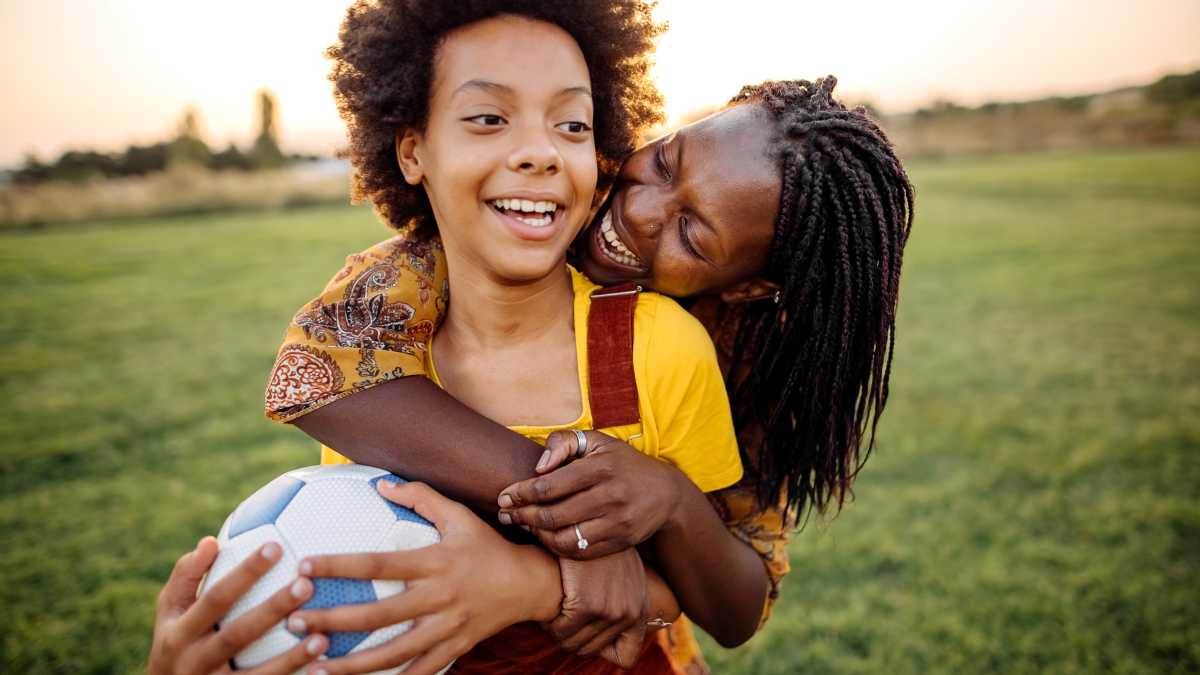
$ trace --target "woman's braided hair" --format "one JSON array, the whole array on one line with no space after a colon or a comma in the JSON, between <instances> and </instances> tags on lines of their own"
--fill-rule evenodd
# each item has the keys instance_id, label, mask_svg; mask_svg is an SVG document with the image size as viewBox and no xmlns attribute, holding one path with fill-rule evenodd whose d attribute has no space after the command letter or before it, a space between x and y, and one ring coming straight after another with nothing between
<instances>
[{"instance_id":1,"label":"woman's braided hair","mask_svg":"<svg viewBox=\"0 0 1200 675\"><path fill-rule=\"evenodd\" d=\"M798 519L812 507L821 512L834 501L840 510L855 476L873 449L875 429L887 400L902 255L913 221L913 189L885 134L862 107L849 110L831 96L837 80L831 76L814 81L771 81L743 88L729 105L756 104L771 113L779 132L774 145L782 178L781 199L766 277L780 286L777 302L748 303L741 314L732 362L751 365L731 374L732 401L739 430L755 424L763 431L760 452L749 459L760 506L778 504L785 494L789 515ZM870 434L865 450L861 446L869 428Z\"/></svg>"},{"instance_id":2,"label":"woman's braided hair","mask_svg":"<svg viewBox=\"0 0 1200 675\"><path fill-rule=\"evenodd\" d=\"M349 144L346 154L354 166L353 199L370 199L385 222L396 228L412 227L411 236L424 238L437 231L425 190L406 183L396 160L395 137L407 129L423 129L427 122L435 57L445 35L462 26L507 13L554 24L570 34L579 45L590 72L594 107L593 130L600 171L597 195L610 185L622 160L635 148L641 132L661 119L661 96L649 77L650 58L656 37L666 28L651 17L654 3L637 0L444 0L357 0L349 9L340 30L338 43L327 50L338 109L348 128Z\"/></svg>"}]
</instances>

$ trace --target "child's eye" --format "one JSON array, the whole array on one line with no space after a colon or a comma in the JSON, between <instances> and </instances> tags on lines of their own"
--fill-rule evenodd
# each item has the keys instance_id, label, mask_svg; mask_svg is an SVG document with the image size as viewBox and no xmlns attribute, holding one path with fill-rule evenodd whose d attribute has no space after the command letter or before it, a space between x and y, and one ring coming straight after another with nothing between
<instances>
[{"instance_id":1,"label":"child's eye","mask_svg":"<svg viewBox=\"0 0 1200 675\"><path fill-rule=\"evenodd\" d=\"M464 121L471 122L483 126L499 126L505 123L504 118L498 115L492 114L482 114L463 119Z\"/></svg>"},{"instance_id":2,"label":"child's eye","mask_svg":"<svg viewBox=\"0 0 1200 675\"><path fill-rule=\"evenodd\" d=\"M588 132L592 129L587 123L579 121L571 121L561 123L555 126L560 129L568 133L575 134L580 134Z\"/></svg>"}]
</instances>

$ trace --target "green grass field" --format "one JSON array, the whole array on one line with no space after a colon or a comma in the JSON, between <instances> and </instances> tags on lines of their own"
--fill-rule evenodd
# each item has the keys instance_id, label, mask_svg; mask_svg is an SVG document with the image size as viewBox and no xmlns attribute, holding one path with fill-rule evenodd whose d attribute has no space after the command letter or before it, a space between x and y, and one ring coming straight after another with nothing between
<instances>
[{"instance_id":1,"label":"green grass field","mask_svg":"<svg viewBox=\"0 0 1200 675\"><path fill-rule=\"evenodd\" d=\"M911 166L918 189L918 217L905 266L892 396L874 455L857 484L857 499L836 519L815 521L793 539L791 576L768 629L738 651L705 646L717 673L1200 673L1200 187L1200 148L1137 152L960 160ZM98 225L0 238L0 388L7 410L0 418L0 625L4 630L0 671L15 673L126 673L140 670L150 641L154 599L175 558L218 527L229 510L255 487L288 468L315 462L315 445L295 430L268 423L260 413L264 380L286 322L351 252L387 235L366 209L334 208L265 215L231 215Z\"/></svg>"}]
</instances>

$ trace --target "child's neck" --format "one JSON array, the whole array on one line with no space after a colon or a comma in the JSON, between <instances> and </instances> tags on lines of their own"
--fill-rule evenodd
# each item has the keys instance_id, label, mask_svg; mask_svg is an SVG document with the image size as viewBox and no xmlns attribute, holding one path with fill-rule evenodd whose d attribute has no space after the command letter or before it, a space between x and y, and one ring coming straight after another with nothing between
<instances>
[{"instance_id":1,"label":"child's neck","mask_svg":"<svg viewBox=\"0 0 1200 675\"><path fill-rule=\"evenodd\" d=\"M448 260L452 300L445 320L434 336L434 356L441 385L462 402L495 421L510 426L541 426L571 422L581 414L582 408L572 308L574 297L570 273L564 264L544 279L525 284L507 284L490 279L468 266L456 266Z\"/></svg>"},{"instance_id":2,"label":"child's neck","mask_svg":"<svg viewBox=\"0 0 1200 675\"><path fill-rule=\"evenodd\" d=\"M486 351L507 349L513 345L535 342L541 337L573 326L571 309L574 295L570 273L565 264L544 278L521 284L507 284L470 265L454 265L447 264L452 299L446 317L438 332L446 344L456 350Z\"/></svg>"}]
</instances>

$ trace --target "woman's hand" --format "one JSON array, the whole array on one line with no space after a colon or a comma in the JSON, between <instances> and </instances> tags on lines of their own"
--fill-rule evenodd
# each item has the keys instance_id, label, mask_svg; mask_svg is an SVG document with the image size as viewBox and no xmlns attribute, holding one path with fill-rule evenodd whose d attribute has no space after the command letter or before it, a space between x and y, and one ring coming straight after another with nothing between
<instances>
[{"instance_id":1,"label":"woman's hand","mask_svg":"<svg viewBox=\"0 0 1200 675\"><path fill-rule=\"evenodd\" d=\"M583 560L599 558L640 544L657 531L672 515L678 501L680 482L688 480L678 469L640 453L629 445L599 432L586 431L587 453L583 458L558 468L559 463L575 455L578 445L577 435L572 431L550 434L545 452L537 470L545 475L519 482L504 489L498 497L501 523L527 526L548 549L560 556ZM587 541L586 547L582 546L581 538Z\"/></svg>"},{"instance_id":2,"label":"woman's hand","mask_svg":"<svg viewBox=\"0 0 1200 675\"><path fill-rule=\"evenodd\" d=\"M403 552L317 556L304 559L299 567L306 576L404 580L408 586L404 592L370 603L294 612L288 626L298 632L370 631L412 619L416 622L409 631L380 646L310 667L309 672L331 675L368 672L401 665L412 659L404 675L433 675L482 640L515 623L528 620L550 621L558 612L563 592L556 562L537 547L510 544L465 507L442 496L426 485L413 482L396 485L381 480L377 485L383 497L410 508L434 524L442 535L439 544Z\"/></svg>"},{"instance_id":3,"label":"woman's hand","mask_svg":"<svg viewBox=\"0 0 1200 675\"><path fill-rule=\"evenodd\" d=\"M560 616L543 626L564 650L584 655L597 654L623 668L632 667L640 654L646 630L646 619L650 602L643 563L636 549L628 549L596 560L582 561L560 558L560 566L564 596Z\"/></svg>"},{"instance_id":4,"label":"woman's hand","mask_svg":"<svg viewBox=\"0 0 1200 675\"><path fill-rule=\"evenodd\" d=\"M302 576L258 606L216 630L214 626L229 610L281 557L279 543L267 543L198 599L196 595L202 579L217 557L218 545L213 537L204 537L194 550L179 559L158 598L155 628L148 669L149 675L205 675L231 672L228 661L253 641L260 637L311 596L313 589L312 582ZM254 675L287 675L315 659L326 650L329 641L322 635L314 633L287 652L245 672Z\"/></svg>"}]
</instances>

